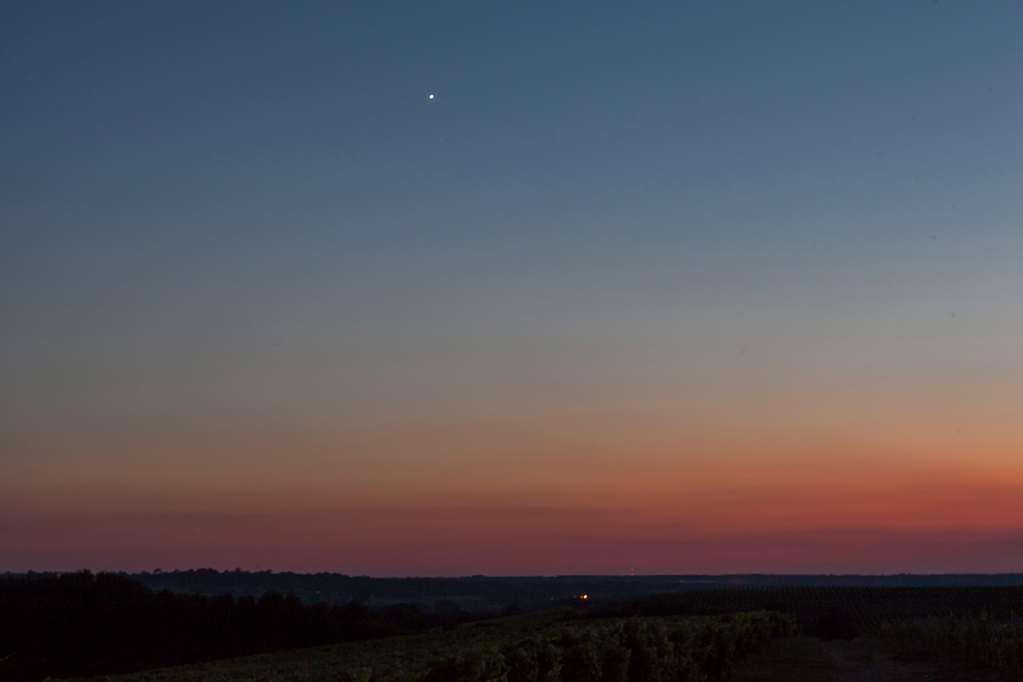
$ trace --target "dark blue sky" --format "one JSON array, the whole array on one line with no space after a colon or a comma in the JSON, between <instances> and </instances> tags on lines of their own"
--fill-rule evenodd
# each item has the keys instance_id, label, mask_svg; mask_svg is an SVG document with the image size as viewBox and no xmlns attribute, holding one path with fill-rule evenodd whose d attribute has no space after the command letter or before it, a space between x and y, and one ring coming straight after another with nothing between
<instances>
[{"instance_id":1,"label":"dark blue sky","mask_svg":"<svg viewBox=\"0 0 1023 682\"><path fill-rule=\"evenodd\" d=\"M393 267L398 278L444 278L461 268L515 278L528 259L542 276L567 277L585 288L617 266L639 276L661 266L731 273L802 263L831 272L849 261L879 269L935 233L956 250L962 237L1004 239L1011 225L995 226L1018 179L1022 10L1017 3L913 2L890 3L652 3L642 8L584 3L529 7L472 3L297 3L174 3L28 4L8 6L3 26L4 199L17 281L45 298L70 287L78 297L117 286L119 277L141 278L156 291L170 284L218 287L210 278L273 279L297 270L337 285L333 270L368 276ZM991 221L977 220L978 204L994 214Z\"/></svg>"},{"instance_id":2,"label":"dark blue sky","mask_svg":"<svg viewBox=\"0 0 1023 682\"><path fill-rule=\"evenodd\" d=\"M883 426L847 425L844 415L867 412L904 425L942 423L946 415L979 409L970 422L993 439L997 410L1019 387L1023 241L1023 6L1014 1L895 0L882 2L392 3L8 2L0 11L0 223L3 237L0 358L15 479L24 491L100 456L113 470L136 457L109 434L127 429L147 443L154 422L199 424L225 438L223 471L244 458L234 435L270 421L289 429L507 422L548 425L570 413L653 414L669 423L692 400L714 413L685 427L717 429L793 428L810 417L865 437ZM220 470L216 460L183 453L180 468L155 458L124 477ZM31 424L48 424L54 442L33 440ZM443 461L443 448L422 454L422 462ZM1001 463L1000 445L980 449ZM97 467L95 490L111 483Z\"/></svg>"}]
</instances>

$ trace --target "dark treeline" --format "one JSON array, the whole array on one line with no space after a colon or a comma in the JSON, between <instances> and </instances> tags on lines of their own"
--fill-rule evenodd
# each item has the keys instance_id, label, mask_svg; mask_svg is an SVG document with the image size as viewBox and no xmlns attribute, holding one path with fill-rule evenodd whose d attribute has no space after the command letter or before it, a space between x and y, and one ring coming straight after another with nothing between
<instances>
[{"instance_id":1,"label":"dark treeline","mask_svg":"<svg viewBox=\"0 0 1023 682\"><path fill-rule=\"evenodd\" d=\"M259 595L269 591L294 593L304 601L343 602L357 600L371 605L398 602L415 603L432 610L438 602L457 604L462 610L493 611L512 606L528 609L542 608L560 600L584 593L606 597L638 596L651 593L698 588L703 583L683 583L673 576L630 577L626 576L553 576L495 577L491 576L380 578L329 573L303 573L258 571L196 569L177 571L155 571L131 575L153 589L206 594Z\"/></svg>"},{"instance_id":2,"label":"dark treeline","mask_svg":"<svg viewBox=\"0 0 1023 682\"><path fill-rule=\"evenodd\" d=\"M197 569L138 573L131 576L154 589L211 595L258 596L270 591L293 593L305 602L323 601L337 603L357 600L372 606L398 602L416 603L431 611L439 601L447 608L454 604L467 611L491 611L514 605L527 610L546 607L584 592L599 600L639 598L646 595L746 586L942 587L1023 586L1023 574L922 575L908 574L878 575L785 575L756 574L738 575L535 576L505 577L481 576L424 578L379 578L322 572L316 573Z\"/></svg>"},{"instance_id":3,"label":"dark treeline","mask_svg":"<svg viewBox=\"0 0 1023 682\"><path fill-rule=\"evenodd\" d=\"M825 639L850 638L878 630L882 623L898 623L910 620L942 617L1014 619L1023 612L1023 587L862 587L805 585L799 586L744 585L736 587L651 596L637 599L590 604L585 615L595 617L723 615L747 611L775 611L793 616L805 633Z\"/></svg>"},{"instance_id":4,"label":"dark treeline","mask_svg":"<svg viewBox=\"0 0 1023 682\"><path fill-rule=\"evenodd\" d=\"M273 592L254 597L184 595L167 591L156 592L125 575L80 573L66 574L0 575L0 680L35 680L43 677L116 673L283 649L406 634L468 620L467 616L452 609L443 614L425 614L413 605L399 605L373 610L358 602L304 604L298 597Z\"/></svg>"}]
</instances>

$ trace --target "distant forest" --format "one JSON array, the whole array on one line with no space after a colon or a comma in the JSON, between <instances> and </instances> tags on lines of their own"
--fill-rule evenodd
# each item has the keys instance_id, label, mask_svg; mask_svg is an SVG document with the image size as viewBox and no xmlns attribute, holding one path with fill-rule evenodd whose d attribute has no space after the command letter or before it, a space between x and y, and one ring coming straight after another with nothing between
<instances>
[{"instance_id":1,"label":"distant forest","mask_svg":"<svg viewBox=\"0 0 1023 682\"><path fill-rule=\"evenodd\" d=\"M318 602L343 603L354 600L374 607L397 603L415 603L425 610L450 610L453 606L466 611L489 612L510 607L525 609L544 608L585 593L600 599L619 599L666 593L740 586L900 587L998 587L1023 586L1023 574L873 575L781 575L759 574L740 575L538 576L508 577L477 576L434 578L378 578L330 573L257 572L200 569L181 571L158 571L133 574L134 578L153 589L212 595L258 596L268 592L292 593L308 604Z\"/></svg>"},{"instance_id":2,"label":"distant forest","mask_svg":"<svg viewBox=\"0 0 1023 682\"><path fill-rule=\"evenodd\" d=\"M296 596L270 591L257 596L209 596L156 591L125 575L82 572L70 574L0 575L0 681L35 680L45 677L117 673L284 649L413 633L470 620L455 608L429 615L411 604L372 609L354 600L341 604L306 604Z\"/></svg>"},{"instance_id":3,"label":"distant forest","mask_svg":"<svg viewBox=\"0 0 1023 682\"><path fill-rule=\"evenodd\" d=\"M640 596L658 592L671 592L714 583L682 583L677 576L628 577L614 576L499 577L477 576L442 578L378 578L330 573L311 573L198 570L137 573L130 576L153 589L212 595L257 596L269 592L294 594L307 603L321 602L342 603L356 601L372 606L383 606L396 603L414 603L428 611L449 611L453 608L476 612L494 612L509 608L531 609L547 607L584 593L611 597Z\"/></svg>"}]
</instances>

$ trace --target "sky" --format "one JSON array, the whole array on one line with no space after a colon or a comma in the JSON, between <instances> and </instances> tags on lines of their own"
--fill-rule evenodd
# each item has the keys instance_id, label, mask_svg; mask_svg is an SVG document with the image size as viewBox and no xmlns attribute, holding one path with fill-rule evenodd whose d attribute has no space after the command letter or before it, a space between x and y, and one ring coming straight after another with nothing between
<instances>
[{"instance_id":1,"label":"sky","mask_svg":"<svg viewBox=\"0 0 1023 682\"><path fill-rule=\"evenodd\" d=\"M1023 70L1023 7L1016 1L712 2L111 2L8 2L0 10L0 466L0 571L217 567L402 575L754 572L1023 572Z\"/></svg>"}]
</instances>

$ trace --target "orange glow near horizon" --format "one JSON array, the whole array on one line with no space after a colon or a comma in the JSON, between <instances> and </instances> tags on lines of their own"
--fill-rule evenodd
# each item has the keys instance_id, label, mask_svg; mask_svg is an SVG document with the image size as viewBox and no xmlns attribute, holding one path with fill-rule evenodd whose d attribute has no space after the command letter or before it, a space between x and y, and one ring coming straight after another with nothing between
<instances>
[{"instance_id":1,"label":"orange glow near horizon","mask_svg":"<svg viewBox=\"0 0 1023 682\"><path fill-rule=\"evenodd\" d=\"M917 333L879 343L851 324L803 338L779 324L744 337L760 344L741 357L725 351L713 333L655 329L588 337L575 329L551 336L494 336L472 344L381 350L378 374L299 357L285 368L257 372L259 360L244 355L222 371L225 396L202 390L195 405L170 373L151 404L137 397L131 384L108 387L106 402L76 399L79 409L21 409L4 433L6 450L17 452L0 483L0 509L6 534L1 547L7 568L254 566L376 574L656 572L856 572L1022 570L1023 430L1014 410L1023 380L1007 348ZM741 338L741 325L728 317L715 328Z\"/></svg>"},{"instance_id":2,"label":"orange glow near horizon","mask_svg":"<svg viewBox=\"0 0 1023 682\"><path fill-rule=\"evenodd\" d=\"M1019 519L1023 518L1023 464L1011 457L1013 443L979 439L970 444L973 457L956 457L952 446L915 437L887 443L810 431L801 438L769 428L728 433L723 428L698 430L660 421L604 418L584 432L571 420L556 428L488 427L426 438L418 429L382 435L391 457L360 456L328 442L344 443L345 435L244 437L244 443L258 443L262 455L239 468L242 452L219 451L219 459L194 459L185 476L180 465L166 470L108 451L110 466L66 475L42 466L20 472L21 485L3 490L11 568L50 567L137 568L235 565L377 574L627 572L636 566L639 572L856 572L1014 570L1019 559ZM480 444L489 436L502 444L483 457ZM279 469L280 456L306 466ZM154 446L172 458L173 442ZM376 437L356 434L354 443L372 443ZM96 452L105 439L94 433ZM402 458L401 447L417 450Z\"/></svg>"}]
</instances>

